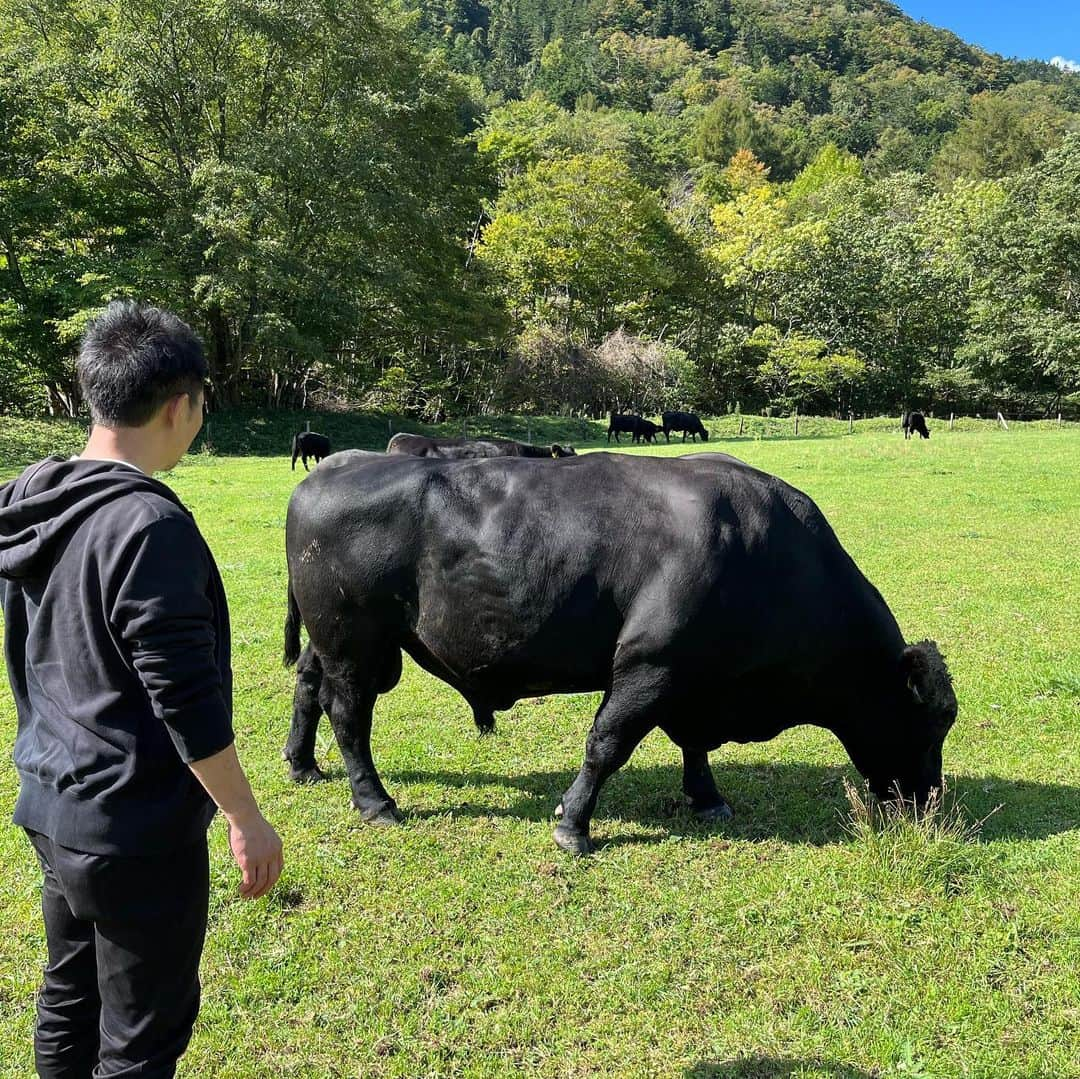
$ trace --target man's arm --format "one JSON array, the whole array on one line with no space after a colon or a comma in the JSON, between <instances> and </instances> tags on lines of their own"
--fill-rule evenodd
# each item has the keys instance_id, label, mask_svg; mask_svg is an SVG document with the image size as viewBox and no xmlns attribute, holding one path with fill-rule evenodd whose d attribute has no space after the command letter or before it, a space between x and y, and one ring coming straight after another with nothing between
<instances>
[{"instance_id":1,"label":"man's arm","mask_svg":"<svg viewBox=\"0 0 1080 1079\"><path fill-rule=\"evenodd\" d=\"M238 759L234 743L217 753L198 761L189 762L190 769L218 806L228 822L230 847L243 876L239 894L246 899L258 899L271 889L281 874L283 866L282 843L275 830L263 817Z\"/></svg>"},{"instance_id":2,"label":"man's arm","mask_svg":"<svg viewBox=\"0 0 1080 1079\"><path fill-rule=\"evenodd\" d=\"M236 754L230 714L216 657L216 637L211 604L207 596L210 568L205 547L192 521L165 517L144 528L134 547L112 611L112 618L130 650L132 660L155 716L163 722L178 753L228 819L232 853L243 874L240 895L254 899L267 892L280 875L282 863L281 841L260 812Z\"/></svg>"}]
</instances>

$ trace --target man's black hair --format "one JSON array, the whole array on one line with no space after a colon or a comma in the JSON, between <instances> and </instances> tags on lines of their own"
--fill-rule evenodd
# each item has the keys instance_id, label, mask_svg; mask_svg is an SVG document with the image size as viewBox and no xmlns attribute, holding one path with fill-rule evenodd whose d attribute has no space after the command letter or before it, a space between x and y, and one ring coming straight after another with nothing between
<instances>
[{"instance_id":1,"label":"man's black hair","mask_svg":"<svg viewBox=\"0 0 1080 1079\"><path fill-rule=\"evenodd\" d=\"M207 376L207 367L201 342L190 326L168 311L130 301L113 301L97 319L88 324L83 339L77 366L82 393L89 404L94 423L111 427L139 427L147 423L164 403L177 394L188 393L194 400L203 387Z\"/></svg>"}]
</instances>

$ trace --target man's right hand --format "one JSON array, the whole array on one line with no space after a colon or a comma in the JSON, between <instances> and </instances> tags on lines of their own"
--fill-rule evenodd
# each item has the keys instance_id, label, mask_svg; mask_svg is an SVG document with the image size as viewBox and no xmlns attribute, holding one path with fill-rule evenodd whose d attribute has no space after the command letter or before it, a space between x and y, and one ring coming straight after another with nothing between
<instances>
[{"instance_id":1,"label":"man's right hand","mask_svg":"<svg viewBox=\"0 0 1080 1079\"><path fill-rule=\"evenodd\" d=\"M242 880L239 891L242 898L255 899L265 895L279 878L283 867L282 842L274 829L262 816L237 756L234 743L207 758L189 763L189 767L220 809L228 822L230 847L234 858L242 873Z\"/></svg>"},{"instance_id":2,"label":"man's right hand","mask_svg":"<svg viewBox=\"0 0 1080 1079\"><path fill-rule=\"evenodd\" d=\"M283 867L283 852L281 839L266 819L256 810L254 814L228 819L230 848L243 877L238 892L244 899L257 899L266 894L280 877Z\"/></svg>"}]
</instances>

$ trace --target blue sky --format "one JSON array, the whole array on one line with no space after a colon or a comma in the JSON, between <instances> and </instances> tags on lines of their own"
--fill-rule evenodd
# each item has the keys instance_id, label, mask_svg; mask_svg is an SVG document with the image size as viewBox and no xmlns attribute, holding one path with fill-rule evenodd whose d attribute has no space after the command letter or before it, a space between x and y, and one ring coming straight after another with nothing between
<instances>
[{"instance_id":1,"label":"blue sky","mask_svg":"<svg viewBox=\"0 0 1080 1079\"><path fill-rule=\"evenodd\" d=\"M1080 65L1080 4L1074 0L1011 0L896 0L901 8L913 17L951 30L966 41L1006 56L1047 60L1060 57Z\"/></svg>"}]
</instances>

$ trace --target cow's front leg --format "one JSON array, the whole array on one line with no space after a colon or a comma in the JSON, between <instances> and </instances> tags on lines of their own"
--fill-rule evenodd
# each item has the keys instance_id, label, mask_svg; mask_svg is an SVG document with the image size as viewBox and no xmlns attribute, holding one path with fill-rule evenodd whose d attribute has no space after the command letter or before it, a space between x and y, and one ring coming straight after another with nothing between
<instances>
[{"instance_id":1,"label":"cow's front leg","mask_svg":"<svg viewBox=\"0 0 1080 1079\"><path fill-rule=\"evenodd\" d=\"M300 783L320 782L326 778L317 765L314 752L318 725L323 709L320 699L320 692L323 687L323 674L321 662L309 643L297 664L292 716L288 738L281 755L289 763L289 776L292 781Z\"/></svg>"},{"instance_id":2,"label":"cow's front leg","mask_svg":"<svg viewBox=\"0 0 1080 1079\"><path fill-rule=\"evenodd\" d=\"M555 843L562 849L574 854L588 854L594 849L589 833L590 822L595 809L600 789L605 781L625 763L645 735L656 726L657 708L666 686L666 673L655 668L642 667L620 675L598 712L587 739L584 763L570 788L564 794L561 805L561 819L554 832Z\"/></svg>"},{"instance_id":3,"label":"cow's front leg","mask_svg":"<svg viewBox=\"0 0 1080 1079\"><path fill-rule=\"evenodd\" d=\"M718 790L705 751L684 748L682 752L683 756L683 791L689 807L701 821L710 821L728 819L733 816L733 811Z\"/></svg>"},{"instance_id":4,"label":"cow's front leg","mask_svg":"<svg viewBox=\"0 0 1080 1079\"><path fill-rule=\"evenodd\" d=\"M349 777L353 804L365 821L375 824L391 824L400 822L403 818L393 798L388 794L379 777L373 761L370 743L373 707L378 694L373 683L332 678L330 717L335 736Z\"/></svg>"}]
</instances>

